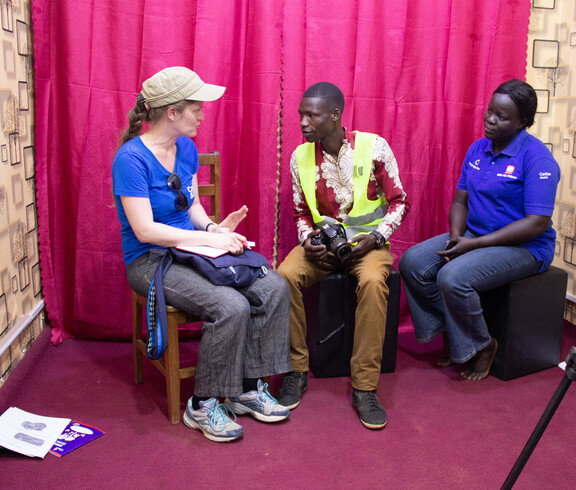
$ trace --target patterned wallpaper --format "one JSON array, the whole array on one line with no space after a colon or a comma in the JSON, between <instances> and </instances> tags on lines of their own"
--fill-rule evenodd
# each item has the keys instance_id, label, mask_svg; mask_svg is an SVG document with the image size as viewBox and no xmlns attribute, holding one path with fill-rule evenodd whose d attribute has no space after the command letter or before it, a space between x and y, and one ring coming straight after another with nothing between
<instances>
[{"instance_id":1,"label":"patterned wallpaper","mask_svg":"<svg viewBox=\"0 0 576 490\"><path fill-rule=\"evenodd\" d=\"M0 65L0 287L0 351L5 350L0 357L0 387L39 333L43 325L42 301L35 198L34 129L33 59L30 2L23 0L0 0ZM22 332L9 344L7 343L20 328Z\"/></svg>"},{"instance_id":2,"label":"patterned wallpaper","mask_svg":"<svg viewBox=\"0 0 576 490\"><path fill-rule=\"evenodd\" d=\"M567 301L565 318L576 324L576 145L576 79L573 74L576 69L576 2L572 0L532 0L527 59L527 81L536 89L538 96L538 108L535 125L529 131L546 143L560 165L562 176L558 189L553 220L557 233L556 252L553 264L568 271L568 297L573 301Z\"/></svg>"}]
</instances>

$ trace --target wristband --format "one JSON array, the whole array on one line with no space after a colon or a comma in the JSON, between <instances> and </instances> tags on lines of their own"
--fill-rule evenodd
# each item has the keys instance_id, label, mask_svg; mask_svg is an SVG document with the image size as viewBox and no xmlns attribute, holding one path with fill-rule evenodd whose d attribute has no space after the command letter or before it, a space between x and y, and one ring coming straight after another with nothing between
<instances>
[{"instance_id":1,"label":"wristband","mask_svg":"<svg viewBox=\"0 0 576 490\"><path fill-rule=\"evenodd\" d=\"M373 231L371 234L375 236L376 238L375 248L377 249L381 248L386 244L386 240L384 238L382 234L377 231Z\"/></svg>"},{"instance_id":2,"label":"wristband","mask_svg":"<svg viewBox=\"0 0 576 490\"><path fill-rule=\"evenodd\" d=\"M206 225L205 230L205 231L209 231L208 230L211 225L213 226L217 226L212 222L210 222Z\"/></svg>"}]
</instances>

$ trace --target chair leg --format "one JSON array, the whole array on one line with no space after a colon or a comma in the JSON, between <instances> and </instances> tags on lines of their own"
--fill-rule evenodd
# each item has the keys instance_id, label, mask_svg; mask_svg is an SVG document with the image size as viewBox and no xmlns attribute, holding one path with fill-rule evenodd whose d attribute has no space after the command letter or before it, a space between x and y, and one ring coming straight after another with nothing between
<instances>
[{"instance_id":1,"label":"chair leg","mask_svg":"<svg viewBox=\"0 0 576 490\"><path fill-rule=\"evenodd\" d=\"M136 384L140 384L143 382L142 365L142 353L138 348L138 340L142 339L142 307L133 296L132 306L133 330L133 348L134 366L135 380Z\"/></svg>"},{"instance_id":2,"label":"chair leg","mask_svg":"<svg viewBox=\"0 0 576 490\"><path fill-rule=\"evenodd\" d=\"M180 422L180 373L178 327L176 315L168 314L168 343L164 357L166 378L168 407L168 416L171 423L175 424Z\"/></svg>"}]
</instances>

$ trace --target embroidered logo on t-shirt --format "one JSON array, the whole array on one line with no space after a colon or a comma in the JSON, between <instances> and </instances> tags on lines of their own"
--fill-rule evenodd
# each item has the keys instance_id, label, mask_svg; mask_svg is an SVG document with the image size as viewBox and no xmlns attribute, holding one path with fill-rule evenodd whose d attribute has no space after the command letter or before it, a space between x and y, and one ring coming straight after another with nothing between
<instances>
[{"instance_id":1,"label":"embroidered logo on t-shirt","mask_svg":"<svg viewBox=\"0 0 576 490\"><path fill-rule=\"evenodd\" d=\"M479 165L480 161L478 158L473 164L470 160L469 162L469 166L477 170L481 170L480 169Z\"/></svg>"},{"instance_id":2,"label":"embroidered logo on t-shirt","mask_svg":"<svg viewBox=\"0 0 576 490\"><path fill-rule=\"evenodd\" d=\"M507 165L505 170L504 173L497 173L497 177L502 177L514 180L517 180L518 177L514 175L515 167L514 165Z\"/></svg>"},{"instance_id":3,"label":"embroidered logo on t-shirt","mask_svg":"<svg viewBox=\"0 0 576 490\"><path fill-rule=\"evenodd\" d=\"M553 175L549 172L540 172L539 174L539 178L542 180L546 180L552 176Z\"/></svg>"}]
</instances>

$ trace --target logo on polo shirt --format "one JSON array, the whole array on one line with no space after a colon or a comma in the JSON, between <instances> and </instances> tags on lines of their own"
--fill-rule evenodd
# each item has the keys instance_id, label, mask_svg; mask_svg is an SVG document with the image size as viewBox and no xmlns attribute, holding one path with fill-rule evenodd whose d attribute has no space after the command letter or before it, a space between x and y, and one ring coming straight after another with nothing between
<instances>
[{"instance_id":1,"label":"logo on polo shirt","mask_svg":"<svg viewBox=\"0 0 576 490\"><path fill-rule=\"evenodd\" d=\"M479 159L473 163L470 161L469 161L468 165L476 170L480 170L479 163L480 165L480 161Z\"/></svg>"},{"instance_id":2,"label":"logo on polo shirt","mask_svg":"<svg viewBox=\"0 0 576 490\"><path fill-rule=\"evenodd\" d=\"M549 172L541 172L540 171L539 176L541 180L546 180L552 176L553 175Z\"/></svg>"},{"instance_id":3,"label":"logo on polo shirt","mask_svg":"<svg viewBox=\"0 0 576 490\"><path fill-rule=\"evenodd\" d=\"M507 165L505 170L504 173L497 173L497 177L502 177L514 180L517 180L518 177L514 175L515 167L514 165Z\"/></svg>"}]
</instances>

